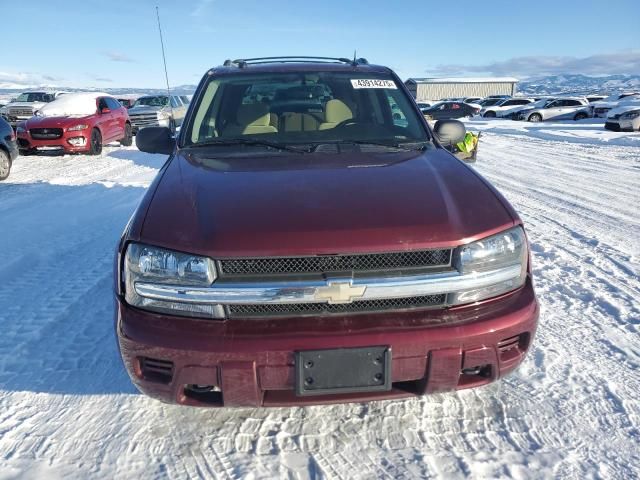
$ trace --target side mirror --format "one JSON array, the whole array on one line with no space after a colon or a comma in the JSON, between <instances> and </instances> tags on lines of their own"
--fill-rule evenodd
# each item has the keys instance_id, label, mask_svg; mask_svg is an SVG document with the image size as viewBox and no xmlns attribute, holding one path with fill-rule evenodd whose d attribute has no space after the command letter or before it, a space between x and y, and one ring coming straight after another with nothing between
<instances>
[{"instance_id":1,"label":"side mirror","mask_svg":"<svg viewBox=\"0 0 640 480\"><path fill-rule=\"evenodd\" d=\"M463 141L466 134L466 129L463 123L457 120L448 119L446 120L440 120L435 123L434 132L439 142L445 147L453 145L461 141Z\"/></svg>"},{"instance_id":2,"label":"side mirror","mask_svg":"<svg viewBox=\"0 0 640 480\"><path fill-rule=\"evenodd\" d=\"M153 153L170 155L174 151L176 143L168 127L147 127L138 131L136 138L136 145L139 150L148 153Z\"/></svg>"}]
</instances>

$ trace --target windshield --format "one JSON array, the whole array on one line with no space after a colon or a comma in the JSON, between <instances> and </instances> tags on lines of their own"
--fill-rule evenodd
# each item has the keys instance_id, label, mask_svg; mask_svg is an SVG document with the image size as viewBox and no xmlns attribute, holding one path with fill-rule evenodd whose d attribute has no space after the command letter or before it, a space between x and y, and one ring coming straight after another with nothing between
<instances>
[{"instance_id":1,"label":"windshield","mask_svg":"<svg viewBox=\"0 0 640 480\"><path fill-rule=\"evenodd\" d=\"M428 141L428 134L416 112L413 102L389 75L348 72L323 72L307 73L270 73L231 75L212 78L203 90L183 138L184 146L213 143L235 140L268 142L279 145L314 144L345 142L399 145L403 143Z\"/></svg>"},{"instance_id":2,"label":"windshield","mask_svg":"<svg viewBox=\"0 0 640 480\"><path fill-rule=\"evenodd\" d=\"M134 106L150 106L163 107L168 105L168 96L149 96L147 97L141 97L135 102Z\"/></svg>"},{"instance_id":3,"label":"windshield","mask_svg":"<svg viewBox=\"0 0 640 480\"><path fill-rule=\"evenodd\" d=\"M26 92L21 94L16 98L15 102L49 102L53 100L53 95L51 94L40 92Z\"/></svg>"}]
</instances>

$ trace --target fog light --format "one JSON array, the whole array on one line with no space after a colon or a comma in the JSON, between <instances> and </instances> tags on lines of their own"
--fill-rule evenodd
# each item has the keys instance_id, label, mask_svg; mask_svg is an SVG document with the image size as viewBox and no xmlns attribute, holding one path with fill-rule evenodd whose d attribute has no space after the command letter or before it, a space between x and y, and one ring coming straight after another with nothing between
<instances>
[{"instance_id":1,"label":"fog light","mask_svg":"<svg viewBox=\"0 0 640 480\"><path fill-rule=\"evenodd\" d=\"M72 137L67 140L70 145L78 147L83 146L87 143L85 137Z\"/></svg>"}]
</instances>

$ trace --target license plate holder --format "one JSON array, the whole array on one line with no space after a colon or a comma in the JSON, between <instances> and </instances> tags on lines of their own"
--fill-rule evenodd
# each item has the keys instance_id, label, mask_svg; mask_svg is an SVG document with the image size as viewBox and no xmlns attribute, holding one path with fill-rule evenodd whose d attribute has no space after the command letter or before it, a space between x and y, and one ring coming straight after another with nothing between
<instances>
[{"instance_id":1,"label":"license plate holder","mask_svg":"<svg viewBox=\"0 0 640 480\"><path fill-rule=\"evenodd\" d=\"M372 347L297 351L295 355L296 395L300 396L338 394L365 392L387 391L391 389L391 346L374 346Z\"/></svg>"}]
</instances>

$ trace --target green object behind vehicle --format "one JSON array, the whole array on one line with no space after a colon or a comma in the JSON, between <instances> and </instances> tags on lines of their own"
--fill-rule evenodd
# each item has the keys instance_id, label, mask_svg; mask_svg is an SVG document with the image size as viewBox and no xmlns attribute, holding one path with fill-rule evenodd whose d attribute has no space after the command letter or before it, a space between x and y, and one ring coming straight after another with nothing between
<instances>
[{"instance_id":1,"label":"green object behind vehicle","mask_svg":"<svg viewBox=\"0 0 640 480\"><path fill-rule=\"evenodd\" d=\"M467 132L464 138L464 140L456 144L457 149L461 152L466 153L472 153L476 149L478 141L479 136L472 133L471 132Z\"/></svg>"}]
</instances>

